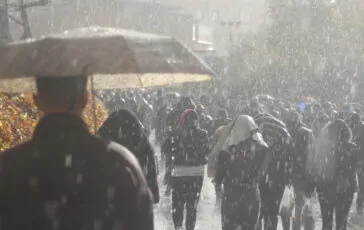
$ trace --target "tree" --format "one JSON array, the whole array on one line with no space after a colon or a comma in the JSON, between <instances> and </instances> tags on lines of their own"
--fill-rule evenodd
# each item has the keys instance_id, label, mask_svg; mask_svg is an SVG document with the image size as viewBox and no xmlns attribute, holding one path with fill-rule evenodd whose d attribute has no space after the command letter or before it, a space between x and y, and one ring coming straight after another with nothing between
<instances>
[{"instance_id":1,"label":"tree","mask_svg":"<svg viewBox=\"0 0 364 230\"><path fill-rule=\"evenodd\" d=\"M9 42L11 39L10 32L9 19L15 22L23 27L23 34L19 39L27 39L32 37L30 24L28 19L27 10L29 8L47 5L49 2L49 0L40 0L28 3L24 3L24 0L17 0L16 4L14 1L8 2L8 0L0 0L4 3L0 4L0 44ZM19 18L13 15L19 13Z\"/></svg>"},{"instance_id":2,"label":"tree","mask_svg":"<svg viewBox=\"0 0 364 230\"><path fill-rule=\"evenodd\" d=\"M0 3L0 45L4 44L10 41L11 40L10 33L9 25L8 10L8 4L7 0L1 0Z\"/></svg>"},{"instance_id":3,"label":"tree","mask_svg":"<svg viewBox=\"0 0 364 230\"><path fill-rule=\"evenodd\" d=\"M271 93L278 96L297 94L303 95L310 95L322 100L335 100L339 101L349 94L352 80L363 73L363 52L364 46L363 42L364 24L363 3L359 0L349 0L339 3L325 0L312 2L304 5L294 4L285 0L269 0L270 23L260 28L256 35L242 41L241 48L230 54L237 63L231 61L231 69L235 69L241 75L255 76L252 80L261 82L257 90Z\"/></svg>"},{"instance_id":4,"label":"tree","mask_svg":"<svg viewBox=\"0 0 364 230\"><path fill-rule=\"evenodd\" d=\"M40 112L36 107L33 102L31 95L21 95L17 94L13 95L0 93L0 110L1 114L0 121L0 152L4 151L31 138L35 126L40 117ZM88 104L84 112L83 117L91 132L95 133L97 129L101 126L108 116L108 112L102 102L95 97L91 97L91 100ZM93 101L95 98L95 107L92 106Z\"/></svg>"}]
</instances>

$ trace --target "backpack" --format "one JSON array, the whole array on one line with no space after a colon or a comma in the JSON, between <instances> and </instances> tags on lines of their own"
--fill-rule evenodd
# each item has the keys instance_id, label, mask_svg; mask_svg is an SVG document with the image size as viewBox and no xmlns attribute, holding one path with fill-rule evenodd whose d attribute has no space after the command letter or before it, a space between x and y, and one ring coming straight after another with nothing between
<instances>
[{"instance_id":1,"label":"backpack","mask_svg":"<svg viewBox=\"0 0 364 230\"><path fill-rule=\"evenodd\" d=\"M271 181L275 181L277 183L285 183L288 177L292 170L292 153L293 155L292 147L293 141L283 122L273 117L261 117L258 120L260 129L263 135L264 140L265 140L269 147L268 151L270 151L271 161L267 173Z\"/></svg>"}]
</instances>

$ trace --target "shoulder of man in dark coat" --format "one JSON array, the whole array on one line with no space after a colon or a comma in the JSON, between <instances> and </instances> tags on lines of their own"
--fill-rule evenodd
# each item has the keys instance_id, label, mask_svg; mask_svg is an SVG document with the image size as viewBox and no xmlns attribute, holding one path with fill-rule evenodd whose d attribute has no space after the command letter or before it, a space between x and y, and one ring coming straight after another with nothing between
<instances>
[{"instance_id":1,"label":"shoulder of man in dark coat","mask_svg":"<svg viewBox=\"0 0 364 230\"><path fill-rule=\"evenodd\" d=\"M119 162L120 164L121 173L131 179L132 184L125 185L131 188L145 190L147 186L147 183L139 163L136 157L126 148L114 142L106 141L96 137L91 137L93 138L87 140L91 142L89 146L91 148L97 149L96 151L101 153L96 154L104 155L108 162ZM31 141L26 142L26 143L19 145L4 152L0 154L0 172L2 172L4 176L8 175L12 175L15 173L22 173L27 168L29 168L29 164L36 153L37 146ZM100 167L108 167L101 163ZM113 167L109 167L110 171ZM121 184L124 184L122 181ZM97 157L96 155L93 156Z\"/></svg>"},{"instance_id":2,"label":"shoulder of man in dark coat","mask_svg":"<svg viewBox=\"0 0 364 230\"><path fill-rule=\"evenodd\" d=\"M152 197L145 178L136 158L128 149L116 143L104 140L90 135L83 140L78 150L83 151L83 146L87 146L90 150L84 149L87 154L80 153L84 156L88 156L92 163L91 171L95 169L98 172L103 172L100 178L95 178L95 187L104 186L102 180L107 180L106 184L111 183L115 183L115 187L119 189L116 196L120 197L121 202L117 209L123 209L124 206L128 208L128 215L131 220L125 219L125 224L130 229L153 229ZM18 195L24 194L24 192L17 193L18 186L12 179L17 178L22 178L29 171L32 164L32 160L37 152L37 147L33 141L29 141L0 154L0 184L6 188L0 190L0 198L4 199L11 194L15 194L13 198L17 198ZM109 173L108 170L115 170L115 173ZM61 170L60 178L64 176ZM43 152L39 154L48 154L48 152ZM93 186L91 183L87 186ZM94 202L100 202L99 199ZM110 177L108 175L116 175ZM117 164L121 166L116 167ZM41 173L48 173L46 171ZM102 200L104 198L98 197ZM141 221L136 221L138 219Z\"/></svg>"},{"instance_id":3,"label":"shoulder of man in dark coat","mask_svg":"<svg viewBox=\"0 0 364 230\"><path fill-rule=\"evenodd\" d=\"M138 167L140 170L140 166L138 161L134 154L130 152L127 148L115 142L111 142L111 141L107 143L107 147L106 150L107 152L119 155L127 162L131 165Z\"/></svg>"},{"instance_id":4,"label":"shoulder of man in dark coat","mask_svg":"<svg viewBox=\"0 0 364 230\"><path fill-rule=\"evenodd\" d=\"M31 142L29 141L22 144L16 146L5 151L1 153L0 154L0 166L1 170L10 167L14 169L20 166L25 162L22 160L31 155L31 150L32 152L31 146Z\"/></svg>"},{"instance_id":5,"label":"shoulder of man in dark coat","mask_svg":"<svg viewBox=\"0 0 364 230\"><path fill-rule=\"evenodd\" d=\"M105 145L105 152L107 152L107 154L114 154L114 156L119 157L121 158L119 159L125 161L127 165L136 166L134 167L140 168L138 161L134 155L126 148L114 142L108 141L103 140L96 137L94 137L93 144L96 145ZM33 142L29 141L22 144L16 146L4 152L0 153L0 156L4 159L8 160L17 159L24 157L29 156L33 150L35 146L33 147L32 148L32 143Z\"/></svg>"}]
</instances>

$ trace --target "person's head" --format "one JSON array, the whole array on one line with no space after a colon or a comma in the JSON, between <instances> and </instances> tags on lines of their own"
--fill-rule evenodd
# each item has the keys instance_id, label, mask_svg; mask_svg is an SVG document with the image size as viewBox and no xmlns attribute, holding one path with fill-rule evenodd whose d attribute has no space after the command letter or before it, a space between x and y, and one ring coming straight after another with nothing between
<instances>
[{"instance_id":1,"label":"person's head","mask_svg":"<svg viewBox=\"0 0 364 230\"><path fill-rule=\"evenodd\" d=\"M204 106L210 105L209 104L209 99L206 95L202 95L200 98L200 103Z\"/></svg>"},{"instance_id":2,"label":"person's head","mask_svg":"<svg viewBox=\"0 0 364 230\"><path fill-rule=\"evenodd\" d=\"M301 123L301 117L299 113L295 110L286 110L284 113L284 120L287 126L292 127L293 127Z\"/></svg>"},{"instance_id":3,"label":"person's head","mask_svg":"<svg viewBox=\"0 0 364 230\"><path fill-rule=\"evenodd\" d=\"M331 111L332 107L332 106L331 102L325 102L323 106L323 108L326 112Z\"/></svg>"},{"instance_id":4,"label":"person's head","mask_svg":"<svg viewBox=\"0 0 364 230\"><path fill-rule=\"evenodd\" d=\"M157 92L157 98L162 98L163 96L163 90L162 89L158 89Z\"/></svg>"},{"instance_id":5,"label":"person's head","mask_svg":"<svg viewBox=\"0 0 364 230\"><path fill-rule=\"evenodd\" d=\"M359 117L362 113L361 109L357 107L358 108L354 108L353 111L353 113L355 113L359 115Z\"/></svg>"},{"instance_id":6,"label":"person's head","mask_svg":"<svg viewBox=\"0 0 364 230\"><path fill-rule=\"evenodd\" d=\"M249 114L250 114L254 116L257 114L262 113L262 108L263 106L259 103L260 102L256 100L252 100L249 105Z\"/></svg>"},{"instance_id":7,"label":"person's head","mask_svg":"<svg viewBox=\"0 0 364 230\"><path fill-rule=\"evenodd\" d=\"M241 146L238 148L245 150L254 152L259 151L265 150L268 146L266 142L264 141L261 133L258 126L252 117L247 115L239 115L235 120L230 123L232 125L229 134L229 139L225 142L224 146L225 150L233 151L236 146Z\"/></svg>"},{"instance_id":8,"label":"person's head","mask_svg":"<svg viewBox=\"0 0 364 230\"><path fill-rule=\"evenodd\" d=\"M198 126L198 116L194 109L188 109L184 111L184 112L180 117L179 122L179 126L182 128L194 128Z\"/></svg>"},{"instance_id":9,"label":"person's head","mask_svg":"<svg viewBox=\"0 0 364 230\"><path fill-rule=\"evenodd\" d=\"M195 103L193 102L192 98L188 97L182 97L178 103L178 105L177 106L180 111L184 111L188 109L195 109L196 107Z\"/></svg>"},{"instance_id":10,"label":"person's head","mask_svg":"<svg viewBox=\"0 0 364 230\"><path fill-rule=\"evenodd\" d=\"M314 104L312 107L312 111L314 114L319 112L321 108L320 104Z\"/></svg>"},{"instance_id":11,"label":"person's head","mask_svg":"<svg viewBox=\"0 0 364 230\"><path fill-rule=\"evenodd\" d=\"M353 113L350 118L350 120L349 118L350 123L354 124L360 122L361 120L360 115L356 113Z\"/></svg>"},{"instance_id":12,"label":"person's head","mask_svg":"<svg viewBox=\"0 0 364 230\"><path fill-rule=\"evenodd\" d=\"M45 114L59 112L64 112L73 113L81 115L83 111L87 104L89 97L89 93L87 90L87 77L36 77L36 92L33 96L34 101L37 107Z\"/></svg>"}]
</instances>

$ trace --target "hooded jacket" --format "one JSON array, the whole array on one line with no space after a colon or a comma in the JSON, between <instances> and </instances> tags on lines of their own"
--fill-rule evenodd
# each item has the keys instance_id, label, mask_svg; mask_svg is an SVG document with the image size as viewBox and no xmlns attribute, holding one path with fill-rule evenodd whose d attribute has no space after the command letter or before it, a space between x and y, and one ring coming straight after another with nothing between
<instances>
[{"instance_id":1,"label":"hooded jacket","mask_svg":"<svg viewBox=\"0 0 364 230\"><path fill-rule=\"evenodd\" d=\"M111 114L98 131L98 133L102 138L116 142L126 147L135 155L139 162L146 177L149 186L152 192L155 203L158 203L160 198L159 193L159 189L157 179L157 169L155 159L155 154L146 134L145 134L143 126L133 113L126 109L122 109Z\"/></svg>"},{"instance_id":2,"label":"hooded jacket","mask_svg":"<svg viewBox=\"0 0 364 230\"><path fill-rule=\"evenodd\" d=\"M245 141L246 139L251 138L252 132L258 130L259 128L251 117L245 115L241 115L236 119L230 122L228 125L220 127L215 133L219 136L217 142L209 155L208 160L208 177L214 177L216 172L216 167L217 161L219 157L219 154L223 151L229 152L229 147L240 143ZM256 133L252 138L261 146L268 147L266 143L262 138L260 133Z\"/></svg>"}]
</instances>

